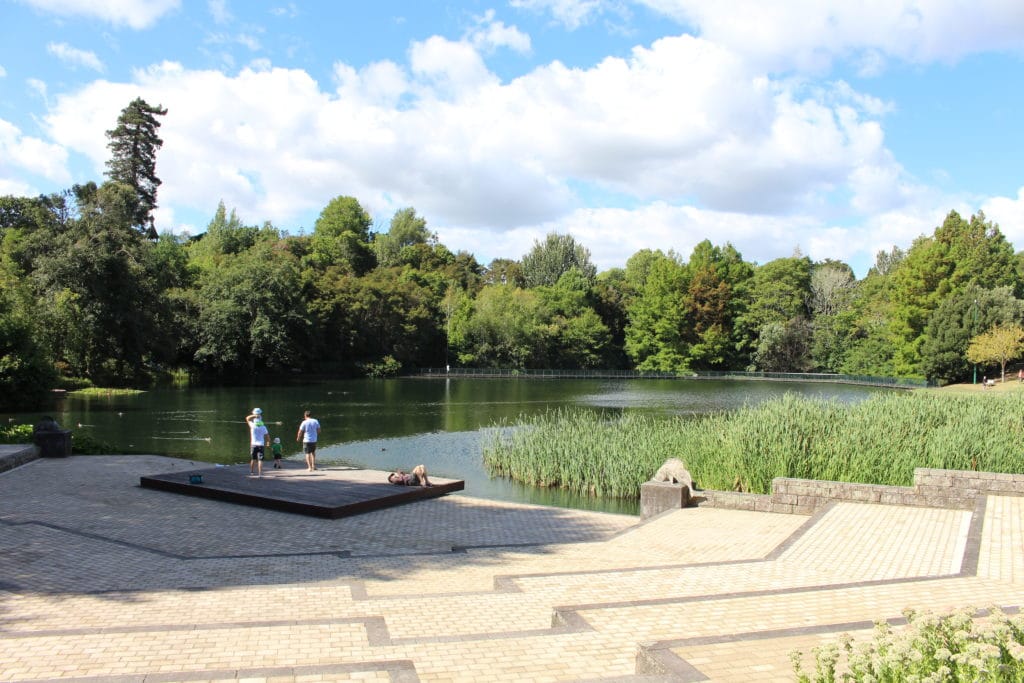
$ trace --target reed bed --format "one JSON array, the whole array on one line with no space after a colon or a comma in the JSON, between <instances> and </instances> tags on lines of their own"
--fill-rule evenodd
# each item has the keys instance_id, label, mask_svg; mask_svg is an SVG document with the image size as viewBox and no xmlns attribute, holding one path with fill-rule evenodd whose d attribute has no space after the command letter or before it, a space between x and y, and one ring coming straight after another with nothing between
<instances>
[{"instance_id":1,"label":"reed bed","mask_svg":"<svg viewBox=\"0 0 1024 683\"><path fill-rule=\"evenodd\" d=\"M923 393L883 394L853 405L811 399L789 394L753 407L695 418L653 416L636 412L612 416L585 409L559 410L524 418L515 428L492 430L484 445L484 461L490 472L535 486L564 488L577 493L608 497L639 498L640 487L668 457L682 458L700 488L768 493L774 477L784 477L911 486L915 467L1024 473L1024 394L976 397Z\"/></svg>"}]
</instances>

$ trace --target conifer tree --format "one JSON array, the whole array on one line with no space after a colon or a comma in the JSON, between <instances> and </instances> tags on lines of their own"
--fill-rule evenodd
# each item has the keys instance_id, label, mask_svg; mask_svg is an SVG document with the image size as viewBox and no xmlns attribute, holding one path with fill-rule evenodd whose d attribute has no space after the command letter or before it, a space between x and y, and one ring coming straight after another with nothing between
<instances>
[{"instance_id":1,"label":"conifer tree","mask_svg":"<svg viewBox=\"0 0 1024 683\"><path fill-rule=\"evenodd\" d=\"M164 142L157 134L161 123L154 117L166 115L167 111L159 106L152 106L141 98L137 98L123 109L118 119L116 128L106 131L111 157L107 162L107 176L113 181L123 183L133 188L138 200L132 219L134 224L143 234L152 239L157 237L151 212L157 207L156 199L157 189L162 182L155 174L156 154Z\"/></svg>"}]
</instances>

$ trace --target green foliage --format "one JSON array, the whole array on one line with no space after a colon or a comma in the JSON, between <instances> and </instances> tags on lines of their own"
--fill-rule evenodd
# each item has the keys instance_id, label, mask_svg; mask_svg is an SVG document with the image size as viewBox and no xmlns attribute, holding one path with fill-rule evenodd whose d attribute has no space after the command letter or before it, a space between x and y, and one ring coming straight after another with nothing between
<instances>
[{"instance_id":1,"label":"green foliage","mask_svg":"<svg viewBox=\"0 0 1024 683\"><path fill-rule=\"evenodd\" d=\"M162 345L157 320L165 303L146 267L148 253L154 246L131 227L135 202L133 190L125 184L109 182L98 188L92 183L74 187L79 217L70 220L61 231L51 236L52 247L35 258L30 279L37 301L34 312L39 338L65 372L90 378L108 386L148 382L148 363Z\"/></svg>"},{"instance_id":2,"label":"green foliage","mask_svg":"<svg viewBox=\"0 0 1024 683\"><path fill-rule=\"evenodd\" d=\"M144 393L144 390L125 388L95 387L84 387L86 388L76 389L67 393L85 397L102 397L125 396L132 396Z\"/></svg>"},{"instance_id":3,"label":"green foliage","mask_svg":"<svg viewBox=\"0 0 1024 683\"><path fill-rule=\"evenodd\" d=\"M392 219L388 233L376 235L372 245L379 267L392 267L406 264L419 266L422 262L422 256L417 258L418 251L415 247L428 245L436 241L436 236L427 230L425 219L416 215L415 209L409 207L396 212ZM430 249L425 250L429 253Z\"/></svg>"},{"instance_id":4,"label":"green foliage","mask_svg":"<svg viewBox=\"0 0 1024 683\"><path fill-rule=\"evenodd\" d=\"M288 235L270 224L246 225L220 202L204 234L186 239L167 234L148 242L138 232L139 190L130 183L110 181L101 186L88 182L47 198L0 197L0 279L8 305L0 315L0 330L9 349L0 366L0 374L53 367L61 374L104 386L145 386L176 368L183 373L237 379L290 370L356 372L389 356L406 369L448 363L519 368L627 368L662 371L765 369L931 378L941 382L964 379L968 339L993 325L1022 323L1021 265L998 229L979 213L967 222L952 212L930 237L921 237L906 254L899 247L880 254L868 276L857 282L847 264L828 260L814 264L799 254L758 266L744 261L732 246L698 242L687 261L672 251L638 250L624 267L597 274L588 250L567 235L550 234L519 261L498 258L484 270L468 252L451 253L410 206L396 212L386 233L371 234L372 219L353 196L337 196L324 207L312 234ZM50 380L28 382L40 393Z\"/></svg>"},{"instance_id":5,"label":"green foliage","mask_svg":"<svg viewBox=\"0 0 1024 683\"><path fill-rule=\"evenodd\" d=\"M465 318L458 325L458 344L452 344L460 364L481 367L530 368L542 366L545 336L543 303L540 296L532 290L525 290L505 285L483 287Z\"/></svg>"},{"instance_id":6,"label":"green foliage","mask_svg":"<svg viewBox=\"0 0 1024 683\"><path fill-rule=\"evenodd\" d=\"M199 278L199 287L192 302L197 314L190 324L190 339L194 340L193 362L201 369L221 376L250 377L266 370L281 370L302 365L309 337L309 328L297 259L287 251L276 249L270 242L262 242L246 252L223 257L219 267L202 273Z\"/></svg>"},{"instance_id":7,"label":"green foliage","mask_svg":"<svg viewBox=\"0 0 1024 683\"><path fill-rule=\"evenodd\" d=\"M356 275L364 274L374 267L375 256L369 242L372 219L355 198L347 196L338 196L331 200L322 211L315 224L311 245L311 255L314 263L321 268L336 266Z\"/></svg>"},{"instance_id":8,"label":"green foliage","mask_svg":"<svg viewBox=\"0 0 1024 683\"><path fill-rule=\"evenodd\" d=\"M365 371L368 376L374 378L383 378L396 377L401 370L401 362L390 356L386 356L378 362L370 363L365 364Z\"/></svg>"},{"instance_id":9,"label":"green foliage","mask_svg":"<svg viewBox=\"0 0 1024 683\"><path fill-rule=\"evenodd\" d=\"M10 424L8 425L0 425L0 443L9 444L28 444L33 442L33 425L29 424Z\"/></svg>"},{"instance_id":10,"label":"green foliage","mask_svg":"<svg viewBox=\"0 0 1024 683\"><path fill-rule=\"evenodd\" d=\"M925 340L921 348L923 368L926 375L942 383L966 380L972 374L967 352L970 339L982 331L998 326L1018 324L1024 319L1024 303L1014 297L1010 287L1001 287L991 290L985 290L975 285L970 285L962 292L951 295L942 301L930 317L925 329Z\"/></svg>"},{"instance_id":11,"label":"green foliage","mask_svg":"<svg viewBox=\"0 0 1024 683\"><path fill-rule=\"evenodd\" d=\"M896 346L894 354L894 369L900 375L923 374L927 322L946 297L961 293L971 284L984 290L1009 286L1016 296L1021 292L1021 280L1012 249L996 225L986 221L982 212L966 221L952 210L932 236L918 238L893 273L892 299L894 303L890 323Z\"/></svg>"},{"instance_id":12,"label":"green foliage","mask_svg":"<svg viewBox=\"0 0 1024 683\"><path fill-rule=\"evenodd\" d=\"M155 239L157 235L153 225L152 212L157 206L156 199L157 189L161 183L155 172L156 154L163 144L157 133L161 123L154 117L166 115L168 110L149 104L140 98L135 98L120 114L115 128L106 132L111 157L107 162L107 174L111 181L127 185L133 189L130 223L140 228L149 237Z\"/></svg>"},{"instance_id":13,"label":"green foliage","mask_svg":"<svg viewBox=\"0 0 1024 683\"><path fill-rule=\"evenodd\" d=\"M591 263L589 250L577 243L572 236L549 233L543 243L535 241L532 249L521 260L522 273L526 288L530 288L545 285L554 285L564 273L573 268L577 269L588 281L592 281L596 274L596 267Z\"/></svg>"},{"instance_id":14,"label":"green foliage","mask_svg":"<svg viewBox=\"0 0 1024 683\"><path fill-rule=\"evenodd\" d=\"M649 263L643 286L628 308L629 321L625 336L625 350L638 370L669 371L686 370L686 349L684 340L685 310L682 295L687 286L686 269L677 257L671 255L658 258Z\"/></svg>"},{"instance_id":15,"label":"green foliage","mask_svg":"<svg viewBox=\"0 0 1024 683\"><path fill-rule=\"evenodd\" d=\"M1010 326L998 326L971 339L967 352L967 359L974 363L983 364L993 363L1000 365L1001 375L1005 378L1005 367L1008 362L1019 357L1024 349L1024 329L1019 324Z\"/></svg>"},{"instance_id":16,"label":"green foliage","mask_svg":"<svg viewBox=\"0 0 1024 683\"><path fill-rule=\"evenodd\" d=\"M976 616L969 609L942 615L907 610L903 613L908 623L905 628L896 629L886 622L877 622L872 641L858 643L846 634L838 644L825 644L814 649L815 672L812 676L802 669L802 652L794 651L791 655L796 680L800 683L830 683L834 681L885 681L893 683L974 681L995 683L1024 681L1024 617L1008 615L995 607L989 614Z\"/></svg>"},{"instance_id":17,"label":"green foliage","mask_svg":"<svg viewBox=\"0 0 1024 683\"><path fill-rule=\"evenodd\" d=\"M75 455L106 455L125 452L123 447L115 447L108 443L98 439L89 434L78 431L73 431L71 436L72 444L72 453Z\"/></svg>"},{"instance_id":18,"label":"green foliage","mask_svg":"<svg viewBox=\"0 0 1024 683\"><path fill-rule=\"evenodd\" d=\"M773 477L786 477L911 486L915 467L1014 473L1024 466L1019 444L1024 436L1024 426L1019 417L1024 410L1024 393L1007 396L948 396L923 393L886 393L851 406L788 395L754 407L698 418L668 418L632 413L614 417L586 410L561 411L524 419L517 429L498 431L484 446L484 461L494 473L534 485L563 487L578 493L637 498L641 486L667 458L684 455L688 469L703 488L768 493Z\"/></svg>"}]
</instances>

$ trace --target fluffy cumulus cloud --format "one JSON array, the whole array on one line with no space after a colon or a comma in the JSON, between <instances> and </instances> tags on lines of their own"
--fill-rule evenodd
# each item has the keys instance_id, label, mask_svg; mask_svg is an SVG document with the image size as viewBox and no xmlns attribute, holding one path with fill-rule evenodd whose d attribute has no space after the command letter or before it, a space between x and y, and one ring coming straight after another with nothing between
<instances>
[{"instance_id":1,"label":"fluffy cumulus cloud","mask_svg":"<svg viewBox=\"0 0 1024 683\"><path fill-rule=\"evenodd\" d=\"M70 180L70 174L66 171L67 153L63 147L25 134L10 122L0 119L0 194L31 195L39 192L25 179L30 176L36 176L56 184L67 184Z\"/></svg>"},{"instance_id":2,"label":"fluffy cumulus cloud","mask_svg":"<svg viewBox=\"0 0 1024 683\"><path fill-rule=\"evenodd\" d=\"M819 0L790 0L786 2L694 0L637 0L642 4L695 28L707 39L749 56L771 70L781 69L824 70L838 57L856 58L865 73L881 69L886 56L917 63L940 61L952 62L979 50L1021 50L1020 36L1024 26L1024 6L1017 0L988 0L980 6L967 8L960 0L865 0L861 2L823 2Z\"/></svg>"},{"instance_id":3,"label":"fluffy cumulus cloud","mask_svg":"<svg viewBox=\"0 0 1024 683\"><path fill-rule=\"evenodd\" d=\"M117 26L125 26L135 29L144 29L153 25L162 17L180 6L180 0L20 0L36 8L59 16L95 18Z\"/></svg>"},{"instance_id":4,"label":"fluffy cumulus cloud","mask_svg":"<svg viewBox=\"0 0 1024 683\"><path fill-rule=\"evenodd\" d=\"M104 67L101 61L95 53L90 51L82 50L75 48L66 43L56 43L52 42L47 45L47 52L73 67L82 66L93 70L102 72Z\"/></svg>"},{"instance_id":5,"label":"fluffy cumulus cloud","mask_svg":"<svg viewBox=\"0 0 1024 683\"><path fill-rule=\"evenodd\" d=\"M938 225L951 204L908 175L886 146L882 122L891 104L858 92L846 82L809 82L767 70L750 58L750 51L784 54L784 39L827 27L839 48L867 45L880 54L898 54L884 36L915 16L926 24L946 5L940 0L926 11L904 1L901 13L879 8L883 20L874 39L855 14L842 8L825 15L808 1L805 16L793 17L774 5L751 4L732 27L713 4L687 0L643 0L702 28L700 35L671 36L581 69L551 62L504 82L489 69L486 58L495 48L529 52L529 37L485 12L458 40L434 36L410 44L406 62L385 60L358 66L336 62L331 83L319 83L304 70L277 68L263 56L239 71L193 70L171 61L137 71L126 84L100 80L55 97L44 122L54 144L90 158L98 177L108 156L104 131L112 127L121 108L137 96L169 109L160 132L165 142L158 161L162 229L187 210L211 215L220 199L251 223L268 219L287 229L306 227L332 196L353 195L383 221L397 208L413 206L452 249L468 249L483 259L520 256L549 231L570 232L591 249L602 268L618 264L637 249L655 246L687 254L700 240L731 241L747 258L761 262L799 249L815 258L872 259L876 251L908 243ZM517 0L519 6L583 17L608 4L551 0ZM1021 222L1022 197L991 201L985 211ZM820 36L796 43L812 63L824 43ZM923 38L899 54L907 58L932 54ZM759 19L767 30L751 46L743 42ZM210 2L211 10L226 11L225 3ZM25 140L17 131L4 139ZM782 30L789 17L798 25Z\"/></svg>"},{"instance_id":6,"label":"fluffy cumulus cloud","mask_svg":"<svg viewBox=\"0 0 1024 683\"><path fill-rule=\"evenodd\" d=\"M1000 225L1001 230L1010 242L1018 246L1024 244L1024 186L1018 190L1016 197L995 197L987 200L982 207L988 219Z\"/></svg>"},{"instance_id":7,"label":"fluffy cumulus cloud","mask_svg":"<svg viewBox=\"0 0 1024 683\"><path fill-rule=\"evenodd\" d=\"M133 84L97 81L76 92L59 96L45 121L55 142L90 157L99 174L108 155L103 131L112 127L120 109L138 94L169 109L161 130L165 143L159 158L161 204L211 211L222 198L251 221L267 219L286 225L340 193L352 194L378 212L411 204L443 234L468 234L468 230L521 231L528 244L547 229L582 229L579 193L625 195L639 210L601 213L602 218L645 229L607 230L605 239L626 235L665 235L666 247L687 245L687 225L695 235L726 234L709 228L707 216L719 216L743 235L739 214L807 214L845 192L867 207L890 207L902 198L891 189L902 173L887 151L874 114L847 85L806 93L798 84L771 80L753 71L734 53L703 39L686 36L663 39L624 58L609 58L589 69L572 69L554 62L504 84L491 72L471 38L455 41L434 37L412 44L407 66L384 60L359 69L340 63L335 66L336 91L325 89L304 71L272 68L267 63L232 74L191 70L169 62L137 72ZM702 221L687 213L686 204L700 205ZM610 249L621 254L633 246L620 240Z\"/></svg>"}]
</instances>

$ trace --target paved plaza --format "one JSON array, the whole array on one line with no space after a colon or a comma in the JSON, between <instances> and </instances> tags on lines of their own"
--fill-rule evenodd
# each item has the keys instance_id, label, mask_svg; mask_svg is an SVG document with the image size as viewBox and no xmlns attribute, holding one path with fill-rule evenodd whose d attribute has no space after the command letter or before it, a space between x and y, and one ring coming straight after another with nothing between
<instances>
[{"instance_id":1,"label":"paved plaza","mask_svg":"<svg viewBox=\"0 0 1024 683\"><path fill-rule=\"evenodd\" d=\"M1021 497L983 496L973 511L847 503L831 504L811 517L699 507L671 512L642 523L635 517L473 499L471 491L342 519L328 520L143 489L140 476L199 464L156 456L78 456L33 461L0 474L0 681L261 681L792 681L789 652L836 640L842 632L868 638L874 620L899 618L906 607L943 611L964 607L1017 607L1024 602L1024 508Z\"/></svg>"}]
</instances>

